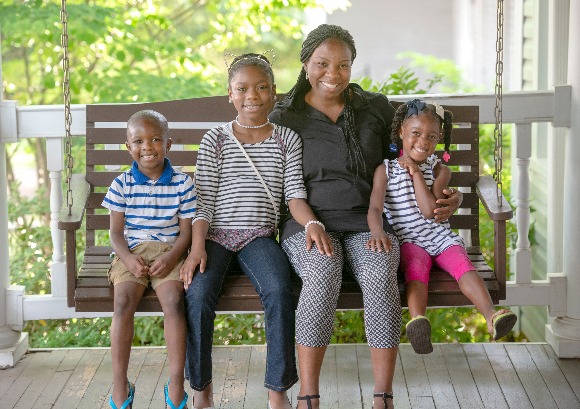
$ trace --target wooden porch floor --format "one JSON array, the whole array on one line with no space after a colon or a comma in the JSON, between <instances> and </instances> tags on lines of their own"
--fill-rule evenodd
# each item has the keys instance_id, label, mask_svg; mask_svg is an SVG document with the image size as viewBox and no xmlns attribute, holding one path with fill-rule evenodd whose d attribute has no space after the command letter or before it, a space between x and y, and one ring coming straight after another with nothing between
<instances>
[{"instance_id":1,"label":"wooden porch floor","mask_svg":"<svg viewBox=\"0 0 580 409\"><path fill-rule=\"evenodd\" d=\"M541 343L488 343L484 344L437 344L432 354L422 356L414 354L409 344L401 344L394 386L396 408L580 408L580 359L557 359L549 345ZM70 349L30 350L16 367L0 371L0 409L48 408L106 408L112 377L110 349ZM264 346L245 347L214 347L214 387L216 408L247 409L266 408L267 397L263 384L266 350ZM329 346L324 364L321 382L321 408L372 408L372 373L368 347L364 345ZM163 386L167 378L167 364L165 348L133 348L128 378L136 382L136 397L133 409L163 408ZM297 384L291 390L291 402L296 402Z\"/></svg>"}]
</instances>

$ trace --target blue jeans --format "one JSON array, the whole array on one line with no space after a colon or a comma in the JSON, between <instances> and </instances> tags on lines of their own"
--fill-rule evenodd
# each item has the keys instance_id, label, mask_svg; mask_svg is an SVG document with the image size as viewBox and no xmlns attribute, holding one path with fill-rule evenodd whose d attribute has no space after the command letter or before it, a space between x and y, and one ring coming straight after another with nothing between
<instances>
[{"instance_id":1,"label":"blue jeans","mask_svg":"<svg viewBox=\"0 0 580 409\"><path fill-rule=\"evenodd\" d=\"M284 253L273 237L263 237L255 239L238 252L233 252L210 240L206 240L207 263L205 273L201 274L198 269L186 293L185 300L188 328L185 373L191 387L195 390L201 391L212 382L212 360L211 356L216 306L228 268L235 256L244 273L249 277L260 297L265 315L265 325L267 348L265 380L265 387L275 391L286 391L298 380L295 355L295 313L292 292L290 265Z\"/></svg>"}]
</instances>

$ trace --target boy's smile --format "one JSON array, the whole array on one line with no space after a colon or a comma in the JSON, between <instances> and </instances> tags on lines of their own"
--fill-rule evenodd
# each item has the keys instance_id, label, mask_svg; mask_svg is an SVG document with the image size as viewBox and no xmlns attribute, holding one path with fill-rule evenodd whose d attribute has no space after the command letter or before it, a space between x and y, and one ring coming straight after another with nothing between
<instances>
[{"instance_id":1,"label":"boy's smile","mask_svg":"<svg viewBox=\"0 0 580 409\"><path fill-rule=\"evenodd\" d=\"M154 122L145 119L136 122L127 128L127 139L126 146L133 159L137 162L139 171L152 180L158 180L164 169L164 159L171 146L171 141Z\"/></svg>"}]
</instances>

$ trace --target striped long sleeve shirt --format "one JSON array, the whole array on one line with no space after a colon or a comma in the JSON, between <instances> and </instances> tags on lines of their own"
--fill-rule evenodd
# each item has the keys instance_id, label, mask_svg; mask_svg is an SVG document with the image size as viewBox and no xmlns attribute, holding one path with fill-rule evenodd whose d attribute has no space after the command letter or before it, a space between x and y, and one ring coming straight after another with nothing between
<instances>
[{"instance_id":1,"label":"striped long sleeve shirt","mask_svg":"<svg viewBox=\"0 0 580 409\"><path fill-rule=\"evenodd\" d=\"M253 229L276 224L276 212L261 182L234 139L231 122L212 129L205 134L200 145L196 169L195 179L198 196L198 207L194 220L202 219L207 221L212 228L225 229ZM302 170L302 146L300 137L292 129L276 125L271 136L264 141L256 144L243 144L244 148L269 188L278 207L284 194L286 201L296 198L306 199L306 192L303 181Z\"/></svg>"}]
</instances>

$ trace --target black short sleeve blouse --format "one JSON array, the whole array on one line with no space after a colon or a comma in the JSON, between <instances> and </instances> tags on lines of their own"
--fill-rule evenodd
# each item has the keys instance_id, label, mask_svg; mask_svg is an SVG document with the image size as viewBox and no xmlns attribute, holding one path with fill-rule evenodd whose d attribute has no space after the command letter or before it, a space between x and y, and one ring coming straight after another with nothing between
<instances>
[{"instance_id":1,"label":"black short sleeve blouse","mask_svg":"<svg viewBox=\"0 0 580 409\"><path fill-rule=\"evenodd\" d=\"M345 124L344 115L340 115L336 123L332 121L321 112L306 103L303 96L291 101L285 100L277 104L270 116L272 122L291 128L301 136L303 143L303 172L309 203L319 220L325 224L327 231L368 231L367 214L375 169L389 155L390 133L394 110L387 97L381 94L364 91L356 84L349 84L352 91L356 129L365 161L366 169L356 169L354 159L349 156L343 129ZM282 240L304 228L289 215L282 227ZM385 230L393 233L385 219Z\"/></svg>"}]
</instances>

